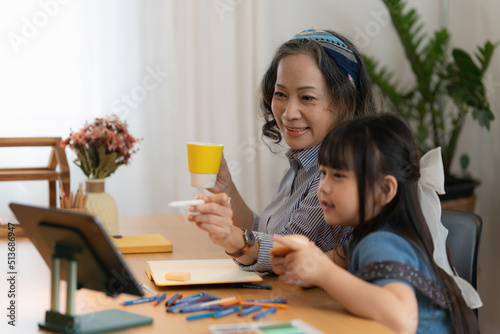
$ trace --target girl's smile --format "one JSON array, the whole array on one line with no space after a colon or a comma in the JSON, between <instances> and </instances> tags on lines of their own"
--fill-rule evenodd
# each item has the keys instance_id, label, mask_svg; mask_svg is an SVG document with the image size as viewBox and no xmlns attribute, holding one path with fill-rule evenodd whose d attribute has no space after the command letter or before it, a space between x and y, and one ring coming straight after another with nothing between
<instances>
[{"instance_id":1,"label":"girl's smile","mask_svg":"<svg viewBox=\"0 0 500 334\"><path fill-rule=\"evenodd\" d=\"M334 205L325 201L321 201L320 199L321 208L322 206L323 211L327 211L333 209L334 207Z\"/></svg>"}]
</instances>

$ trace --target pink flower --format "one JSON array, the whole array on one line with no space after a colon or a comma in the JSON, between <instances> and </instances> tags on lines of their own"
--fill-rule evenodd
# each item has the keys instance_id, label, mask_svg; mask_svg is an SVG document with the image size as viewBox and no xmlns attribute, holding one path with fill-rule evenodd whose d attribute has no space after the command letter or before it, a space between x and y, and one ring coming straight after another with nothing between
<instances>
[{"instance_id":1,"label":"pink flower","mask_svg":"<svg viewBox=\"0 0 500 334\"><path fill-rule=\"evenodd\" d=\"M131 156L137 150L133 150L134 144L140 142L129 134L126 123L120 121L116 115L110 118L95 118L94 122L86 125L78 132L71 131L69 137L60 142L61 147L69 146L77 155L77 159L73 162L80 167L87 177L92 178L105 178L114 172L120 165L127 164ZM113 163L108 163L112 153L116 154Z\"/></svg>"}]
</instances>

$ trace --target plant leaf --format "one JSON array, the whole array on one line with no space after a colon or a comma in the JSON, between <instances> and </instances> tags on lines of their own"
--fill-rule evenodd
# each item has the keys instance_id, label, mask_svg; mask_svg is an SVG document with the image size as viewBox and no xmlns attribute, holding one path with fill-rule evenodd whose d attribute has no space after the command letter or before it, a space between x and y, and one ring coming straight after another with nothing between
<instances>
[{"instance_id":1,"label":"plant leaf","mask_svg":"<svg viewBox=\"0 0 500 334\"><path fill-rule=\"evenodd\" d=\"M473 118L477 120L480 126L484 127L489 130L490 130L490 122L494 120L494 116L489 107L485 109L474 109L472 113Z\"/></svg>"},{"instance_id":2,"label":"plant leaf","mask_svg":"<svg viewBox=\"0 0 500 334\"><path fill-rule=\"evenodd\" d=\"M116 152L106 153L106 149L103 144L97 148L97 154L99 158L99 165L96 169L96 173L95 178L105 178L111 174L117 169L118 165L116 164L117 154Z\"/></svg>"},{"instance_id":3,"label":"plant leaf","mask_svg":"<svg viewBox=\"0 0 500 334\"><path fill-rule=\"evenodd\" d=\"M488 68L495 48L500 44L498 42L494 44L493 44L489 41L486 41L484 47L482 48L478 45L479 56L476 52L476 57L480 63L481 65L481 73L484 74Z\"/></svg>"},{"instance_id":4,"label":"plant leaf","mask_svg":"<svg viewBox=\"0 0 500 334\"><path fill-rule=\"evenodd\" d=\"M468 167L470 162L470 159L468 155L466 154L462 154L460 158L460 164L461 168L465 173L465 171Z\"/></svg>"}]
</instances>

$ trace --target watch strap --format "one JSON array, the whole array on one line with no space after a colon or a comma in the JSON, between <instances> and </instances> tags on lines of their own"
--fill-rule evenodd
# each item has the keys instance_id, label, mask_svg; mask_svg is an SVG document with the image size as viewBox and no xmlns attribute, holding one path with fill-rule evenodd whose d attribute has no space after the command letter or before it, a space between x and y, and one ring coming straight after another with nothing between
<instances>
[{"instance_id":1,"label":"watch strap","mask_svg":"<svg viewBox=\"0 0 500 334\"><path fill-rule=\"evenodd\" d=\"M233 253L229 253L226 251L225 250L226 254L233 258L238 258L244 255L251 247L251 246L248 242L245 235L246 231L246 229L242 229L243 233L243 236L245 241L245 245L239 250Z\"/></svg>"}]
</instances>

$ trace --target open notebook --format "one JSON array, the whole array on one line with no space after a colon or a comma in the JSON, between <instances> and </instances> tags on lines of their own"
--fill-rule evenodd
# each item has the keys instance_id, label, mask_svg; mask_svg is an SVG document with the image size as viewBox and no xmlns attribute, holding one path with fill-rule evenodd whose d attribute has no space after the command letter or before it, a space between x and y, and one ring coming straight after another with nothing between
<instances>
[{"instance_id":1,"label":"open notebook","mask_svg":"<svg viewBox=\"0 0 500 334\"><path fill-rule=\"evenodd\" d=\"M145 270L147 275L158 286L168 286L185 285L206 284L230 283L243 282L258 282L264 280L256 272L246 271L237 266L232 259L205 259L203 260L182 260L160 261L147 261ZM190 273L190 279L186 281L175 281L165 279L165 274L172 271Z\"/></svg>"}]
</instances>

